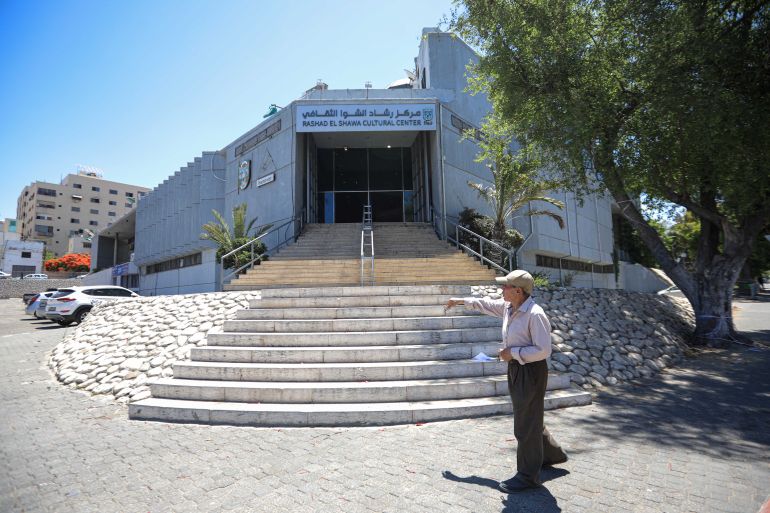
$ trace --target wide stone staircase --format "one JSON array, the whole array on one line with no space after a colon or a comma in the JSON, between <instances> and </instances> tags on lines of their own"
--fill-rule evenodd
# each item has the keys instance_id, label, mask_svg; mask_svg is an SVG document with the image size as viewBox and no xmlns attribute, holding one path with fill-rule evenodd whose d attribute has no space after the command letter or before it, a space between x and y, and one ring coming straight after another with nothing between
<instances>
[{"instance_id":1,"label":"wide stone staircase","mask_svg":"<svg viewBox=\"0 0 770 513\"><path fill-rule=\"evenodd\" d=\"M485 267L436 236L431 225L424 223L374 223L374 274L369 260L364 263L362 281L361 246L361 223L343 223L339 224L309 224L296 243L286 248L225 286L225 290L248 290L289 287L348 286L365 284L382 285L408 285L453 283L460 284L491 283L496 273Z\"/></svg>"},{"instance_id":2,"label":"wide stone staircase","mask_svg":"<svg viewBox=\"0 0 770 513\"><path fill-rule=\"evenodd\" d=\"M483 362L472 359L481 352L495 356L501 338L499 319L478 315L460 308L445 311L443 306L449 297L470 295L470 285L424 285L408 286L340 287L267 289L233 320L225 321L222 332L208 334L207 346L192 348L191 360L174 364L174 378L158 380L151 387L153 397L128 405L131 419L259 426L338 426L403 424L511 413L511 404L507 395L506 364L498 361ZM546 409L589 404L590 394L570 387L568 375L550 374L546 402Z\"/></svg>"}]
</instances>

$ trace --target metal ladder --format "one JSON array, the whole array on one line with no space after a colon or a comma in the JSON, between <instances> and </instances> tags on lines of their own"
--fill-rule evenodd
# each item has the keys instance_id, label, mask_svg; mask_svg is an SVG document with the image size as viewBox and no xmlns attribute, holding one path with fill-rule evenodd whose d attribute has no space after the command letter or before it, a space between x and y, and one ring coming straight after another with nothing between
<instances>
[{"instance_id":1,"label":"metal ladder","mask_svg":"<svg viewBox=\"0 0 770 513\"><path fill-rule=\"evenodd\" d=\"M373 226L372 209L371 205L364 205L363 209L361 239L361 247L360 251L361 265L361 286L370 285L374 285L374 253ZM367 284L365 277L365 261L369 259L370 277Z\"/></svg>"}]
</instances>

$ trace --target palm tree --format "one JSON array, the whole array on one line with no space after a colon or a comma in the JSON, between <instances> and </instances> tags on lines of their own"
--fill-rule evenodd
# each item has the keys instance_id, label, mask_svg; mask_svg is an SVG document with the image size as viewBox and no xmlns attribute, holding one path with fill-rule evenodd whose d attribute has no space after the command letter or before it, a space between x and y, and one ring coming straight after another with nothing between
<instances>
[{"instance_id":1,"label":"palm tree","mask_svg":"<svg viewBox=\"0 0 770 513\"><path fill-rule=\"evenodd\" d=\"M543 195L545 190L555 187L554 183L539 178L540 163L532 147L524 146L515 154L511 149L513 138L509 125L497 115L492 114L484 121L478 143L481 150L474 161L486 164L493 176L492 185L486 185L469 181L468 185L475 190L494 210L492 239L504 240L507 232L507 221L516 217L515 213L531 202L542 201L563 209L565 203ZM530 208L524 215L532 216L539 215L547 216L555 220L562 230L564 226L564 219L558 214L549 210ZM465 138L473 137L473 133L466 133Z\"/></svg>"},{"instance_id":2,"label":"palm tree","mask_svg":"<svg viewBox=\"0 0 770 513\"><path fill-rule=\"evenodd\" d=\"M204 232L199 237L204 240L211 240L219 246L216 255L219 261L224 255L262 235L270 229L272 225L264 225L253 228L257 220L256 216L246 224L246 215L247 205L244 203L233 208L232 213L233 224L232 229L222 215L216 210L211 211L218 222L209 222L203 225ZM237 268L247 263L251 258L251 250L247 248L225 259L224 264L225 268ZM255 244L254 253L262 255L266 249L265 245L261 241Z\"/></svg>"}]
</instances>

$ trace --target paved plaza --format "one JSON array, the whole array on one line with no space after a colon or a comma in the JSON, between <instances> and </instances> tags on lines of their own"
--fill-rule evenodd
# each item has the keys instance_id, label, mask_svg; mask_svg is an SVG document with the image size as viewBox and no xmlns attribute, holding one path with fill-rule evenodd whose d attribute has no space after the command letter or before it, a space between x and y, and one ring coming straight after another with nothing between
<instances>
[{"instance_id":1,"label":"paved plaza","mask_svg":"<svg viewBox=\"0 0 770 513\"><path fill-rule=\"evenodd\" d=\"M47 354L69 329L24 317L19 299L0 300L0 512L108 513L113 512L522 512L724 512L757 513L770 493L770 350L740 347L723 351L706 351L659 376L600 391L591 406L546 412L546 425L570 454L570 462L544 472L544 488L510 497L496 490L497 482L514 474L516 453L511 416L376 428L294 429L222 427L129 421L126 406L65 388L54 381L45 364ZM746 327L765 337L770 336L766 321ZM767 320L770 304L750 303Z\"/></svg>"}]
</instances>

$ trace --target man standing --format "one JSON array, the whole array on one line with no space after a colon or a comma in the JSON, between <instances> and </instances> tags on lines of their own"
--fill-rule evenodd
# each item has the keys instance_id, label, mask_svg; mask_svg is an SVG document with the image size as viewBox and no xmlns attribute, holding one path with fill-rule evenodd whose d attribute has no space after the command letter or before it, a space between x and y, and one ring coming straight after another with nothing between
<instances>
[{"instance_id":1,"label":"man standing","mask_svg":"<svg viewBox=\"0 0 770 513\"><path fill-rule=\"evenodd\" d=\"M499 489L507 494L541 486L540 475L541 466L566 462L568 457L544 426L544 400L548 379L547 358L551 355L550 323L544 311L531 297L534 286L534 278L525 270L515 270L504 277L495 279L503 288L503 299L495 300L484 298L451 298L446 305L447 309L459 304L488 315L503 318L502 333L503 348L497 353L501 360L508 362L508 383L514 411L514 433L518 443L517 454L517 472L514 477L499 483Z\"/></svg>"}]
</instances>

